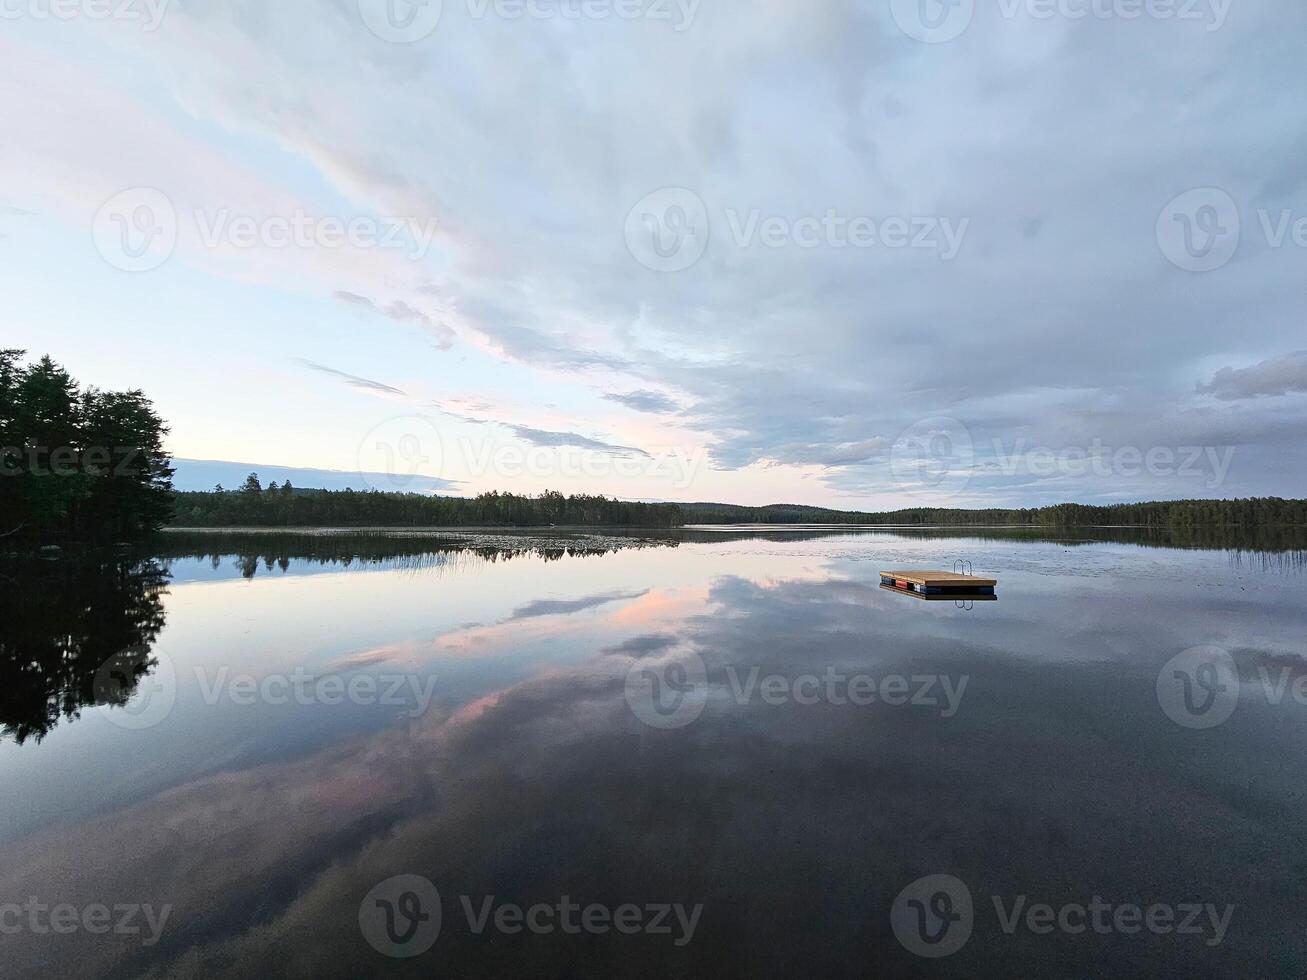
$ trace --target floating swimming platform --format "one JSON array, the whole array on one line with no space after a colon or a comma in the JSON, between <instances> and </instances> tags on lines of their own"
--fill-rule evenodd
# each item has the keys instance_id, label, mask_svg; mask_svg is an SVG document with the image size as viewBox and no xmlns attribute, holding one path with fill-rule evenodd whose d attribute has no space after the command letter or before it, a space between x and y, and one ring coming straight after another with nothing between
<instances>
[{"instance_id":1,"label":"floating swimming platform","mask_svg":"<svg viewBox=\"0 0 1307 980\"><path fill-rule=\"evenodd\" d=\"M952 572L928 570L881 571L881 587L893 591L908 594L920 598L955 598L996 599L997 580Z\"/></svg>"}]
</instances>

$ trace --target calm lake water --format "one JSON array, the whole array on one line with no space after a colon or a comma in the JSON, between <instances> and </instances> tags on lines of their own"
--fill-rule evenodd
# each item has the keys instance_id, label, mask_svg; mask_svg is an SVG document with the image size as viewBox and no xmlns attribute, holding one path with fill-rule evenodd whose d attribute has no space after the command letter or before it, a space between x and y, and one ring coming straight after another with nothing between
<instances>
[{"instance_id":1,"label":"calm lake water","mask_svg":"<svg viewBox=\"0 0 1307 980\"><path fill-rule=\"evenodd\" d=\"M1301 538L1176 540L1098 531L1051 540L1028 534L748 530L642 535L169 534L154 555L0 562L0 976L1075 976L1298 976L1307 968L1307 548ZM1000 581L995 602L925 601L880 588L881 569L951 568L957 559Z\"/></svg>"}]
</instances>

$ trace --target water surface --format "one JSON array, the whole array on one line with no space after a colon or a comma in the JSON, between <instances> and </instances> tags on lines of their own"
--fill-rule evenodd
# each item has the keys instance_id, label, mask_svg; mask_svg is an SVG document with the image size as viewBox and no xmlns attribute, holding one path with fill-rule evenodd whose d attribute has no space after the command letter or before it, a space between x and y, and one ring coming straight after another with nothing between
<instances>
[{"instance_id":1,"label":"water surface","mask_svg":"<svg viewBox=\"0 0 1307 980\"><path fill-rule=\"evenodd\" d=\"M173 534L150 553L0 563L0 903L170 909L158 931L44 930L26 909L0 917L3 976L726 975L1298 975L1307 963L1307 681L1307 578L1301 536L1080 532L1049 538L1025 531L688 530L670 534ZM950 568L959 559L1000 580L996 603L925 602L880 589L881 568ZM421 895L406 874L431 882L415 941L439 934L422 954L400 959L378 951L376 896L396 908L398 937ZM1077 907L1203 908L1193 930L1107 918L1078 931ZM520 931L466 914L507 905L552 907ZM605 908L605 917L564 929L565 903ZM1043 903L1063 917L1048 930L1011 910ZM610 921L621 906L637 906L624 932Z\"/></svg>"}]
</instances>

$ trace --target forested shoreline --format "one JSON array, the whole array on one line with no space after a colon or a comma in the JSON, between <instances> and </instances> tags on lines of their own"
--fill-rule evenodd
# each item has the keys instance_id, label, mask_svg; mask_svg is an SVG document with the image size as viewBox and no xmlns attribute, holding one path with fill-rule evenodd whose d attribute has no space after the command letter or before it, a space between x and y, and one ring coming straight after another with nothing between
<instances>
[{"instance_id":1,"label":"forested shoreline","mask_svg":"<svg viewBox=\"0 0 1307 980\"><path fill-rule=\"evenodd\" d=\"M690 524L796 524L1030 527L1118 526L1159 528L1307 526L1307 501L1260 498L1229 500L1194 500L1099 506L1069 504L1027 509L961 509L915 508L883 512L851 512L799 505L755 507L709 503L676 504L629 502L599 496L562 494L551 490L536 497L495 492L464 498L372 491L296 489L289 484L263 486L253 472L240 489L176 493L174 525L184 527L493 527L592 526L675 528Z\"/></svg>"},{"instance_id":2,"label":"forested shoreline","mask_svg":"<svg viewBox=\"0 0 1307 980\"><path fill-rule=\"evenodd\" d=\"M627 502L600 496L563 494L551 491L535 496L490 492L469 499L419 494L345 490L339 491L296 489L289 484L261 486L257 474L251 474L240 489L176 493L174 525L188 527L483 527L595 526L673 528L685 523L678 505Z\"/></svg>"}]
</instances>

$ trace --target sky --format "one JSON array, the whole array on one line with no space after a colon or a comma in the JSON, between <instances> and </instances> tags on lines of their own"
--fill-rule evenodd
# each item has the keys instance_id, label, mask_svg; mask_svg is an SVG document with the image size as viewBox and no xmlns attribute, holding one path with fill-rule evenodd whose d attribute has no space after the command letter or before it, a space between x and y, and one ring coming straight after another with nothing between
<instances>
[{"instance_id":1,"label":"sky","mask_svg":"<svg viewBox=\"0 0 1307 980\"><path fill-rule=\"evenodd\" d=\"M144 390L170 424L169 449L186 480L206 485L220 462L292 476L339 470L376 489L596 492L634 499L807 503L839 507L1012 506L1198 497L1302 496L1307 463L1307 337L1302 314L1307 265L1306 7L1254 0L387 0L0 0L0 345L53 356L86 383Z\"/></svg>"}]
</instances>

